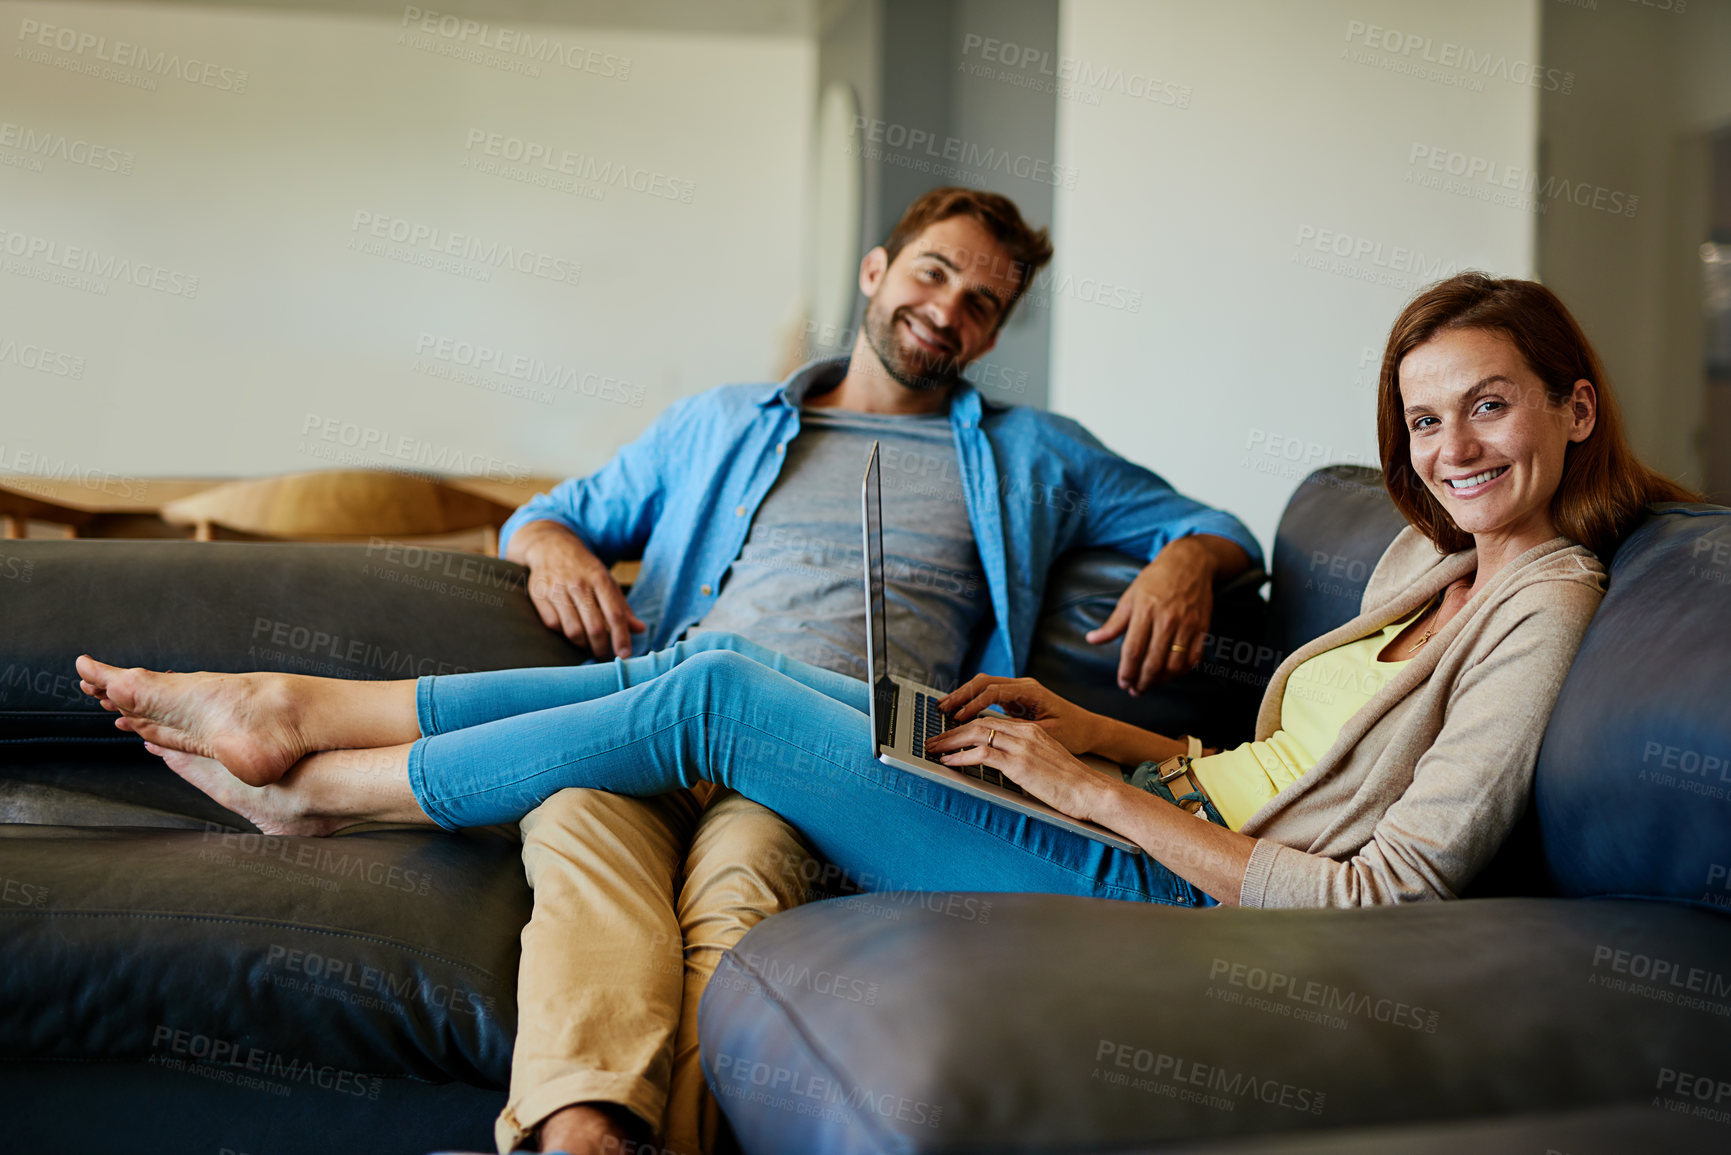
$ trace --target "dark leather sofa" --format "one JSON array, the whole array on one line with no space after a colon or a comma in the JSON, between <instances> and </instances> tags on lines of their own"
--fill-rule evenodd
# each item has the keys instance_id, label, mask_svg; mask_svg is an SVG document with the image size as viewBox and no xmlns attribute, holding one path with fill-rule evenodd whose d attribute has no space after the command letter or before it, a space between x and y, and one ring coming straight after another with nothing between
<instances>
[{"instance_id":1,"label":"dark leather sofa","mask_svg":"<svg viewBox=\"0 0 1731 1155\"><path fill-rule=\"evenodd\" d=\"M541 627L509 563L378 548L96 541L0 544L0 1150L248 1153L489 1149L514 1035L517 933L529 911L514 828L442 833L380 828L324 840L266 839L180 782L78 695L70 659L83 649L122 663L189 669L277 668L364 678L572 662L581 655ZM1220 1141L1233 1150L1489 1150L1521 1126L1523 1149L1598 1150L1621 1135L1682 1150L1731 1135L1722 1125L1651 1109L1653 1069L1731 1079L1731 1019L1586 984L1660 961L1731 978L1731 919L1681 902L1485 900L1417 910L1301 914L1162 911L1120 904L993 894L987 918L956 918L967 897L862 896L817 904L770 920L739 945L703 1008L710 1075L747 1150L1142 1150ZM1069 559L1049 592L1034 668L1075 698L1113 707L1154 728L1242 738L1262 681L1287 647L1349 615L1377 554L1398 526L1371 472L1335 468L1304 483L1283 519L1267 607L1245 585L1224 593L1203 669L1170 692L1127 703L1081 634L1104 617L1135 563L1102 555ZM1521 893L1599 895L1609 890L1680 899L1693 864L1731 863L1724 801L1689 813L1639 792L1599 806L1601 782L1546 772L1536 815L1486 886ZM1633 686L1598 679L1604 695L1564 694L1602 743L1632 704L1664 761L1724 749L1724 587L1710 577L1657 623L1690 639L1682 654L1627 642L1654 628L1634 609L1630 628L1594 626L1609 663L1632 663ZM1066 1039L1127 1045L1127 1079L1164 1054L1262 1080L1310 1064L1281 1086L1323 1094L1320 1115L1246 1102L1230 1110L1077 1083ZM1244 995L1254 967L1332 986L1375 1005L1340 1029L1201 999L1221 958L1223 989ZM1731 570L1714 552L1731 534L1724 510L1667 513L1617 560L1645 559L1668 582L1680 553ZM852 1083L840 1104L751 1101L761 1062ZM813 994L822 961L881 983L871 1008ZM1436 1013L1435 1034L1403 1025L1416 1012ZM1629 828L1646 841L1600 845ZM1254 1048L1275 1065L1245 1067Z\"/></svg>"},{"instance_id":2,"label":"dark leather sofa","mask_svg":"<svg viewBox=\"0 0 1731 1155\"><path fill-rule=\"evenodd\" d=\"M1618 1152L1731 1150L1731 547L1731 509L1676 505L1656 509L1615 555L1610 590L1573 665L1547 729L1528 818L1463 901L1350 911L1175 910L1051 895L967 895L940 902L857 896L791 911L756 927L726 956L703 1001L701 1025L705 1069L744 1148L752 1153L1225 1151L1236 1152ZM1372 470L1336 467L1311 475L1288 506L1273 560L1269 646L1280 653L1351 616L1377 557L1400 525ZM874 989L870 1004L837 993Z\"/></svg>"},{"instance_id":3,"label":"dark leather sofa","mask_svg":"<svg viewBox=\"0 0 1731 1155\"><path fill-rule=\"evenodd\" d=\"M0 542L0 1151L186 1153L418 1155L439 1147L491 1148L492 1119L503 1105L514 1027L518 934L531 909L514 826L451 834L379 828L328 839L266 838L180 781L78 691L73 659L83 650L124 665L217 670L274 669L357 678L396 678L473 669L570 664L584 655L541 626L523 589L524 569L499 560L388 547L94 540ZM1112 668L1097 656L1072 691L1127 706L1147 725L1245 730L1256 687L1221 671L1199 673L1134 703L1112 691ZM1063 654L1090 651L1079 635L1102 619L1138 567L1116 554L1068 557L1051 585L1036 659L1049 671ZM1257 574L1221 592L1216 620L1236 638L1261 637L1265 612Z\"/></svg>"}]
</instances>

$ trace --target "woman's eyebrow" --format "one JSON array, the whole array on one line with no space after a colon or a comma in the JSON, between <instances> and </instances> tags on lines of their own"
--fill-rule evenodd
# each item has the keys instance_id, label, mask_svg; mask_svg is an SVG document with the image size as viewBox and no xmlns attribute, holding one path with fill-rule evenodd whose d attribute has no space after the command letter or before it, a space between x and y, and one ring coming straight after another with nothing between
<instances>
[{"instance_id":1,"label":"woman's eyebrow","mask_svg":"<svg viewBox=\"0 0 1731 1155\"><path fill-rule=\"evenodd\" d=\"M1502 374L1498 373L1485 376L1464 392L1464 396L1469 398L1489 390L1494 384L1514 385L1513 380Z\"/></svg>"},{"instance_id":2,"label":"woman's eyebrow","mask_svg":"<svg viewBox=\"0 0 1731 1155\"><path fill-rule=\"evenodd\" d=\"M1514 385L1513 381L1504 374L1496 373L1482 378L1462 392L1460 396L1463 401L1472 399L1482 393L1490 390L1492 386L1499 384ZM1420 404L1404 406L1403 412L1408 415L1420 412L1432 412L1432 406Z\"/></svg>"}]
</instances>

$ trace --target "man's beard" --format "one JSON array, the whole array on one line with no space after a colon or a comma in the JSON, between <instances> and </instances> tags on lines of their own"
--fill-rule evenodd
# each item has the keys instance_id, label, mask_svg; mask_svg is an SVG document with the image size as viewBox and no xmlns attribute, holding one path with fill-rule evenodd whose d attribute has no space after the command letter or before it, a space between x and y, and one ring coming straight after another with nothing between
<instances>
[{"instance_id":1,"label":"man's beard","mask_svg":"<svg viewBox=\"0 0 1731 1155\"><path fill-rule=\"evenodd\" d=\"M898 321L908 310L904 307L897 310L887 318L868 304L864 322L865 335L869 344L891 377L907 388L924 392L936 391L954 386L961 380L962 363L954 354L928 354L918 349L909 349L897 341L895 329ZM938 330L939 336L953 340L947 330Z\"/></svg>"}]
</instances>

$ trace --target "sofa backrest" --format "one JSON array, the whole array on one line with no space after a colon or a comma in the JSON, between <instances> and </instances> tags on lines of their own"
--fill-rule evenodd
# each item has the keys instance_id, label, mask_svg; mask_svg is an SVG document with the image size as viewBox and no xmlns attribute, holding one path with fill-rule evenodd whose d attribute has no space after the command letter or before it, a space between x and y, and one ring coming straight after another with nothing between
<instances>
[{"instance_id":1,"label":"sofa backrest","mask_svg":"<svg viewBox=\"0 0 1731 1155\"><path fill-rule=\"evenodd\" d=\"M0 541L0 739L67 738L137 740L114 729L111 715L79 691L73 660L83 652L114 664L185 670L273 670L362 679L384 679L515 666L570 664L583 658L577 649L542 625L524 591L524 567L481 556L397 545L295 544L98 539Z\"/></svg>"},{"instance_id":2,"label":"sofa backrest","mask_svg":"<svg viewBox=\"0 0 1731 1155\"><path fill-rule=\"evenodd\" d=\"M1278 526L1272 559L1268 640L1281 661L1290 651L1357 616L1372 571L1386 548L1406 523L1390 501L1379 469L1338 464L1314 471L1302 482L1289 501Z\"/></svg>"},{"instance_id":3,"label":"sofa backrest","mask_svg":"<svg viewBox=\"0 0 1731 1155\"><path fill-rule=\"evenodd\" d=\"M1535 801L1546 861L1561 893L1578 896L1635 895L1688 900L1731 910L1731 555L1731 508L1678 503L1660 506L1624 541L1610 563L1610 585L1560 693L1540 755L1535 782Z\"/></svg>"},{"instance_id":4,"label":"sofa backrest","mask_svg":"<svg viewBox=\"0 0 1731 1155\"><path fill-rule=\"evenodd\" d=\"M82 651L124 665L217 670L272 669L371 679L581 661L584 654L541 624L523 589L523 567L494 559L403 547L97 540L0 542L0 741L52 737L137 743L112 729L112 717L79 692L71 660ZM1540 753L1528 829L1548 882L1528 878L1509 889L1664 897L1731 906L1731 511L1714 505L1662 506L1625 542L1612 561L1610 590L1563 687ZM1273 666L1290 649L1353 616L1375 561L1402 524L1373 469L1338 465L1315 472L1299 486L1278 528L1265 636L1253 580L1221 598L1215 629L1229 650L1242 643L1246 653L1197 672L1189 684L1143 700L1143 710L1217 710L1245 719ZM1034 657L1068 695L1115 700L1116 647L1087 647L1076 639L1105 614L1140 563L1109 555L1076 555L1053 574Z\"/></svg>"},{"instance_id":5,"label":"sofa backrest","mask_svg":"<svg viewBox=\"0 0 1731 1155\"><path fill-rule=\"evenodd\" d=\"M1267 608L1260 591L1267 577L1260 569L1246 573L1216 589L1211 623L1200 666L1187 674L1133 698L1117 686L1116 677L1121 654L1119 643L1092 644L1085 635L1105 623L1124 591L1146 562L1111 550L1081 550L1062 556L1051 571L1026 673L1064 697L1088 709L1167 735L1194 733L1213 745L1235 744L1252 736L1255 714L1269 672L1259 668L1258 661L1269 653L1265 643Z\"/></svg>"},{"instance_id":6,"label":"sofa backrest","mask_svg":"<svg viewBox=\"0 0 1731 1155\"><path fill-rule=\"evenodd\" d=\"M392 544L343 545L113 540L29 541L0 544L0 739L54 736L135 741L113 730L112 717L79 692L73 659L83 651L115 664L190 670L276 670L365 679L401 678L430 673L581 662L587 655L542 626L526 594L523 566L481 556ZM1110 551L1080 551L1063 558L1053 572L1031 655L1031 671L1082 703L1163 730L1198 728L1220 742L1249 725L1261 687L1210 667L1134 700L1116 688L1118 645L1090 646L1081 636L1102 623L1143 562ZM1261 639L1264 608L1260 572L1246 575L1217 594L1216 629L1235 639Z\"/></svg>"}]
</instances>

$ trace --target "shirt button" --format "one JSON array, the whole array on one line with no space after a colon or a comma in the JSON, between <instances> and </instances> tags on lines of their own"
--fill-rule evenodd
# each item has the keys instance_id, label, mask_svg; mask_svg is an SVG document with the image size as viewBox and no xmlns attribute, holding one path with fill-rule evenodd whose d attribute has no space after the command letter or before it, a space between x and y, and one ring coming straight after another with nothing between
<instances>
[{"instance_id":1,"label":"shirt button","mask_svg":"<svg viewBox=\"0 0 1731 1155\"><path fill-rule=\"evenodd\" d=\"M710 584L703 584L700 588L701 595L708 596L712 593L712 588Z\"/></svg>"},{"instance_id":2,"label":"shirt button","mask_svg":"<svg viewBox=\"0 0 1731 1155\"><path fill-rule=\"evenodd\" d=\"M776 452L781 455L785 450L786 443L778 443L776 447Z\"/></svg>"},{"instance_id":3,"label":"shirt button","mask_svg":"<svg viewBox=\"0 0 1731 1155\"><path fill-rule=\"evenodd\" d=\"M736 507L736 516L743 517L746 515L746 508L743 505Z\"/></svg>"}]
</instances>

